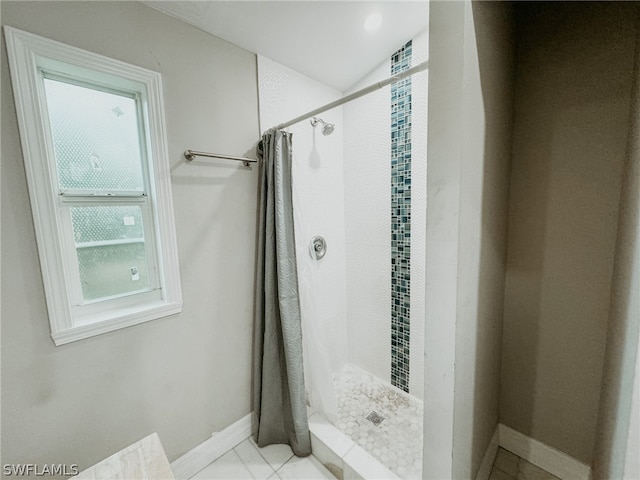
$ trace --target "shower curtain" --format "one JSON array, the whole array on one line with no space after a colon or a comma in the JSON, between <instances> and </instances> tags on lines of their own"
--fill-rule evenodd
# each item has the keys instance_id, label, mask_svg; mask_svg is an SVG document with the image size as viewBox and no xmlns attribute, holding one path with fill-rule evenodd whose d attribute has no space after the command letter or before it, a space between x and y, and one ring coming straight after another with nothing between
<instances>
[{"instance_id":1,"label":"shower curtain","mask_svg":"<svg viewBox=\"0 0 640 480\"><path fill-rule=\"evenodd\" d=\"M258 446L280 443L289 444L296 456L306 456L312 453L306 408L302 348L301 316L296 263L291 180L292 156L291 135L281 130L271 129L264 134L258 148L258 155L262 158L261 169L260 213L254 343L253 406L257 419L255 439Z\"/></svg>"},{"instance_id":2,"label":"shower curtain","mask_svg":"<svg viewBox=\"0 0 640 480\"><path fill-rule=\"evenodd\" d=\"M312 133L312 148L310 153L300 152L301 144L308 145L303 136L297 136L299 142L293 152L292 183L297 260L303 343L303 360L307 399L307 403L314 412L317 412L336 426L339 422L336 396L331 365L331 341L327 333L327 323L334 320L326 307L333 299L328 295L325 282L332 280L321 273L327 262L333 262L333 253L329 252L328 256L321 260L317 260L311 239L320 232L317 214L318 202L322 197L321 190L328 188L317 165L320 160L315 143L315 128Z\"/></svg>"}]
</instances>

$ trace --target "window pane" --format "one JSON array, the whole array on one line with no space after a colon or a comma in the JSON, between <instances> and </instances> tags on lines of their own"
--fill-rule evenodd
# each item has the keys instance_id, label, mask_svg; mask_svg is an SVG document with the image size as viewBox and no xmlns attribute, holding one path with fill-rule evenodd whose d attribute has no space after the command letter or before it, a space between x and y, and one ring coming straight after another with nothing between
<instances>
[{"instance_id":1,"label":"window pane","mask_svg":"<svg viewBox=\"0 0 640 480\"><path fill-rule=\"evenodd\" d=\"M136 102L133 98L70 84L46 78L44 82L58 173L58 180L61 190L120 191L144 191Z\"/></svg>"},{"instance_id":2,"label":"window pane","mask_svg":"<svg viewBox=\"0 0 640 480\"><path fill-rule=\"evenodd\" d=\"M144 238L141 206L80 206L70 208L74 233L83 298L88 301L108 297L122 295L150 288Z\"/></svg>"},{"instance_id":3,"label":"window pane","mask_svg":"<svg viewBox=\"0 0 640 480\"><path fill-rule=\"evenodd\" d=\"M128 240L135 239L144 240L144 235L142 221L142 212L140 206L101 205L93 206L71 207L71 213L76 245L91 242L100 242L118 240Z\"/></svg>"}]
</instances>

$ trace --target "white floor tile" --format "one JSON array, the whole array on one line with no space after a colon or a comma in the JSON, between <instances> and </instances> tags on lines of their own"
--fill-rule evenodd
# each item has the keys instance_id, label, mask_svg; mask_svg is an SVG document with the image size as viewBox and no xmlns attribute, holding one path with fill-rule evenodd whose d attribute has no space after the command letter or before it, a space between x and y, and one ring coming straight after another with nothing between
<instances>
[{"instance_id":1,"label":"white floor tile","mask_svg":"<svg viewBox=\"0 0 640 480\"><path fill-rule=\"evenodd\" d=\"M281 468L277 472L282 480L298 480L302 479L309 480L335 480L335 477L317 460L313 456L303 458L295 457L291 459Z\"/></svg>"},{"instance_id":2,"label":"white floor tile","mask_svg":"<svg viewBox=\"0 0 640 480\"><path fill-rule=\"evenodd\" d=\"M191 478L195 480L248 480L252 479L251 473L247 469L238 455L234 450L231 450Z\"/></svg>"},{"instance_id":3,"label":"white floor tile","mask_svg":"<svg viewBox=\"0 0 640 480\"><path fill-rule=\"evenodd\" d=\"M235 451L251 474L253 479L260 480L265 480L271 477L275 472L274 470L258 451L258 450L251 441L248 439L243 442L234 448Z\"/></svg>"},{"instance_id":4,"label":"white floor tile","mask_svg":"<svg viewBox=\"0 0 640 480\"><path fill-rule=\"evenodd\" d=\"M257 446L252 437L250 441L257 449L260 454L268 463L276 471L290 459L293 457L293 452L288 445L280 444L270 445L262 448Z\"/></svg>"}]
</instances>

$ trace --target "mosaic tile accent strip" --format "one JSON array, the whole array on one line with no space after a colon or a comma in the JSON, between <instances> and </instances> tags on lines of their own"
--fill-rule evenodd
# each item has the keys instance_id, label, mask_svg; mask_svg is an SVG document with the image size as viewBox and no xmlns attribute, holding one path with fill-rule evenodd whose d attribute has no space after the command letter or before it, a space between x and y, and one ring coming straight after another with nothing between
<instances>
[{"instance_id":1,"label":"mosaic tile accent strip","mask_svg":"<svg viewBox=\"0 0 640 480\"><path fill-rule=\"evenodd\" d=\"M411 244L411 77L392 83L391 88L391 268L391 385L409 393L410 325L410 266ZM412 42L411 41L391 56L391 74L395 75L411 67Z\"/></svg>"}]
</instances>

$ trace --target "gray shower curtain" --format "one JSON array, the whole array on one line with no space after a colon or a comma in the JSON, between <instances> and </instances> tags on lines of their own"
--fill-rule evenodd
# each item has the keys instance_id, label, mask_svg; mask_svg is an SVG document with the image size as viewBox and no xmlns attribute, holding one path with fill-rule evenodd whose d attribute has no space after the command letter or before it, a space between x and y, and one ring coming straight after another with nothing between
<instances>
[{"instance_id":1,"label":"gray shower curtain","mask_svg":"<svg viewBox=\"0 0 640 480\"><path fill-rule=\"evenodd\" d=\"M291 135L281 130L271 129L264 134L258 148L258 154L261 158L260 222L259 227L258 262L255 310L253 392L253 406L258 422L255 440L259 446L280 443L289 444L296 456L308 456L311 452L311 447L306 408L302 350L301 313L298 286L294 234L291 178L292 157Z\"/></svg>"}]
</instances>

